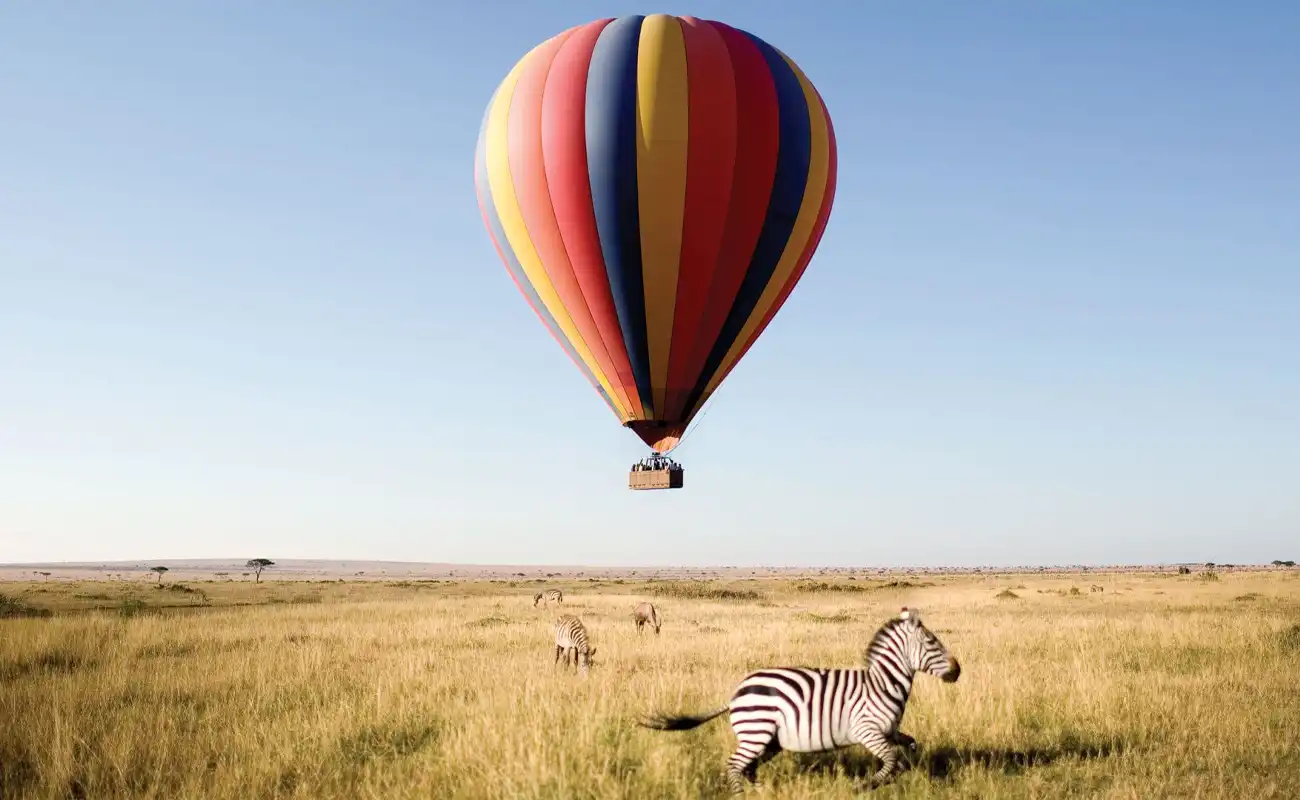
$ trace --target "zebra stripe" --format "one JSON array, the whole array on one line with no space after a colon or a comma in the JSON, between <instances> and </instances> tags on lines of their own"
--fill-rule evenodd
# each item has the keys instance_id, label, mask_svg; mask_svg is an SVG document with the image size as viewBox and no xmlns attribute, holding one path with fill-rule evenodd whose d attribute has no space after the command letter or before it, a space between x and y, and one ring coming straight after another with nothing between
<instances>
[{"instance_id":1,"label":"zebra stripe","mask_svg":"<svg viewBox=\"0 0 1300 800\"><path fill-rule=\"evenodd\" d=\"M571 615L565 615L558 619L555 626L555 663L558 663L562 652L565 659L565 667L569 664L569 653L573 652L573 662L582 675L586 676L596 649L591 647L587 630L579 618Z\"/></svg>"},{"instance_id":2,"label":"zebra stripe","mask_svg":"<svg viewBox=\"0 0 1300 800\"><path fill-rule=\"evenodd\" d=\"M648 602L642 602L636 606L633 612L633 617L639 635L642 631L643 625L649 623L657 636L660 631L661 623L655 606Z\"/></svg>"},{"instance_id":3,"label":"zebra stripe","mask_svg":"<svg viewBox=\"0 0 1300 800\"><path fill-rule=\"evenodd\" d=\"M536 593L533 598L535 608L539 603L548 603L553 601L559 604L563 602L563 594L561 590L557 589L550 589L543 592Z\"/></svg>"},{"instance_id":4,"label":"zebra stripe","mask_svg":"<svg viewBox=\"0 0 1300 800\"><path fill-rule=\"evenodd\" d=\"M640 723L656 730L690 730L729 711L737 746L727 763L726 775L733 792L742 793L745 779L755 784L758 766L783 750L814 753L859 743L884 763L873 777L878 784L892 778L898 765L900 745L912 747L915 740L898 730L916 672L926 672L950 683L959 679L961 664L923 624L917 611L904 608L898 617L885 623L876 633L865 652L866 668L842 669L795 667L763 669L749 673L736 688L728 704L704 715L658 716Z\"/></svg>"}]
</instances>

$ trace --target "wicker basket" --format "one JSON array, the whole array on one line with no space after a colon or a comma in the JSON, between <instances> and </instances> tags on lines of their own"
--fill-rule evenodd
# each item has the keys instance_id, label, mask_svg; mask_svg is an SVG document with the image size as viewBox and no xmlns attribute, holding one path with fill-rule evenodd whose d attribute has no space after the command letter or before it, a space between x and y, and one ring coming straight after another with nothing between
<instances>
[{"instance_id":1,"label":"wicker basket","mask_svg":"<svg viewBox=\"0 0 1300 800\"><path fill-rule=\"evenodd\" d=\"M670 468L633 470L629 472L629 488L636 490L667 489L683 488L684 471L680 466Z\"/></svg>"}]
</instances>

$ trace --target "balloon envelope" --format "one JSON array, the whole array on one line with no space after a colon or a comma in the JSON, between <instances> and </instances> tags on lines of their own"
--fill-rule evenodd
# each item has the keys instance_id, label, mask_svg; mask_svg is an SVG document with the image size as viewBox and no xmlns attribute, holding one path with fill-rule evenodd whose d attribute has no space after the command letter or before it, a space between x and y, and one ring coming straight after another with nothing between
<instances>
[{"instance_id":1,"label":"balloon envelope","mask_svg":"<svg viewBox=\"0 0 1300 800\"><path fill-rule=\"evenodd\" d=\"M757 37L719 22L661 15L600 19L562 32L531 50L510 71L489 102L477 144L475 180L484 222L509 272L537 314L624 425L660 453L672 450L693 418L776 314L802 275L828 223L836 185L836 145L831 120L817 91L793 61Z\"/></svg>"}]
</instances>

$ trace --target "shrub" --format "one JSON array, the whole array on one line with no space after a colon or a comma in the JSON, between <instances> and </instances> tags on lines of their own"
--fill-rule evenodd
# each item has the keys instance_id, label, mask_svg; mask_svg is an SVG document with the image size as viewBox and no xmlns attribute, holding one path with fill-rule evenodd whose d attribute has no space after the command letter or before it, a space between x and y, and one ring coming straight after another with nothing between
<instances>
[{"instance_id":1,"label":"shrub","mask_svg":"<svg viewBox=\"0 0 1300 800\"><path fill-rule=\"evenodd\" d=\"M18 598L10 598L0 593L0 619L7 618L40 618L53 616L50 610L35 607Z\"/></svg>"},{"instance_id":2,"label":"shrub","mask_svg":"<svg viewBox=\"0 0 1300 800\"><path fill-rule=\"evenodd\" d=\"M663 583L650 587L650 594L659 597L671 597L683 599L700 599L737 601L758 600L762 598L761 594L752 590L738 590L715 586L701 581L674 581Z\"/></svg>"}]
</instances>

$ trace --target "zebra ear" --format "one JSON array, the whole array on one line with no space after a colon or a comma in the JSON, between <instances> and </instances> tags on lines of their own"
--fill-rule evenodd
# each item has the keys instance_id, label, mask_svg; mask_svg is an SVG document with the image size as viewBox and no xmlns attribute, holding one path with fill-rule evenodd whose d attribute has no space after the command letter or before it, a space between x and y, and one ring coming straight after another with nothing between
<instances>
[{"instance_id":1,"label":"zebra ear","mask_svg":"<svg viewBox=\"0 0 1300 800\"><path fill-rule=\"evenodd\" d=\"M921 617L919 609L912 607L910 608L905 606L900 609L899 618L908 621L915 625L919 625L921 622Z\"/></svg>"}]
</instances>

